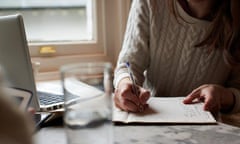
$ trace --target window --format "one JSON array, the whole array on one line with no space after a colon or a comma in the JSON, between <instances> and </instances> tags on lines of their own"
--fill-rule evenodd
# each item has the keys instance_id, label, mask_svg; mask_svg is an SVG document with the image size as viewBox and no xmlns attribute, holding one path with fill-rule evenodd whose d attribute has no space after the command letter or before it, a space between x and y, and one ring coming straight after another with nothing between
<instances>
[{"instance_id":1,"label":"window","mask_svg":"<svg viewBox=\"0 0 240 144\"><path fill-rule=\"evenodd\" d=\"M83 61L111 61L114 65L120 50L126 23L128 12L130 5L130 0L118 1L120 0L2 0L0 6L0 15L3 15L15 13L22 13L24 20L25 28L29 45L32 61L40 63L39 71L42 75L56 72L62 64L73 63Z\"/></svg>"},{"instance_id":2,"label":"window","mask_svg":"<svg viewBox=\"0 0 240 144\"><path fill-rule=\"evenodd\" d=\"M93 39L92 26L93 17L92 16L92 0L62 0L58 1L54 0L53 1L49 0L21 0L15 1L3 0L1 6L1 15L5 15L17 13L21 13L24 17L25 27L27 35L29 42L49 42L68 41L91 40Z\"/></svg>"}]
</instances>

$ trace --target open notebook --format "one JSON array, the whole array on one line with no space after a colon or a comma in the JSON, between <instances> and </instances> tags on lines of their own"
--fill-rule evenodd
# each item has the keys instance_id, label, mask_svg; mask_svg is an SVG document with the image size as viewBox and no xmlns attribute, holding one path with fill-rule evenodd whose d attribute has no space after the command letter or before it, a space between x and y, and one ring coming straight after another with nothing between
<instances>
[{"instance_id":1,"label":"open notebook","mask_svg":"<svg viewBox=\"0 0 240 144\"><path fill-rule=\"evenodd\" d=\"M128 123L166 123L181 124L179 123L185 124L189 123L190 124L215 124L216 122L215 118L210 114L212 113L203 110L203 103L189 104L187 105L182 103L183 97L151 97L148 102L149 106L147 110L142 113L131 113L123 111L114 106L113 115L113 121L115 122Z\"/></svg>"}]
</instances>

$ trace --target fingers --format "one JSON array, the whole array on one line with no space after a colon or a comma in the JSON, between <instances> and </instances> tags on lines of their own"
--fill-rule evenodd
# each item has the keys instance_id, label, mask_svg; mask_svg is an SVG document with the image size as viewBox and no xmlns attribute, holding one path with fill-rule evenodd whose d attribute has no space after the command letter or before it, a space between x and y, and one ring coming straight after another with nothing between
<instances>
[{"instance_id":1,"label":"fingers","mask_svg":"<svg viewBox=\"0 0 240 144\"><path fill-rule=\"evenodd\" d=\"M127 86L129 87L126 87L122 89L118 89L117 92L118 90L118 96L119 94L121 98L120 101L121 99L120 103L122 101L123 103L125 99L126 100L130 101L135 104L138 105L140 105L140 102L138 96L132 92L131 86Z\"/></svg>"},{"instance_id":2,"label":"fingers","mask_svg":"<svg viewBox=\"0 0 240 144\"><path fill-rule=\"evenodd\" d=\"M141 104L144 105L148 102L147 101L150 97L150 92L148 90L141 88L140 87L140 92L139 99Z\"/></svg>"},{"instance_id":3,"label":"fingers","mask_svg":"<svg viewBox=\"0 0 240 144\"><path fill-rule=\"evenodd\" d=\"M117 107L123 110L133 112L139 112L139 105L141 105L141 104L137 95L133 94L131 84L127 84L125 85L120 88L115 90L115 95L114 100Z\"/></svg>"},{"instance_id":4,"label":"fingers","mask_svg":"<svg viewBox=\"0 0 240 144\"><path fill-rule=\"evenodd\" d=\"M29 107L27 110L29 114L30 113L32 115L34 115L36 112L34 108L33 107Z\"/></svg>"},{"instance_id":5,"label":"fingers","mask_svg":"<svg viewBox=\"0 0 240 144\"><path fill-rule=\"evenodd\" d=\"M186 104L192 104L195 99L200 98L200 90L196 91L195 92L190 94L186 97L184 98L183 103Z\"/></svg>"},{"instance_id":6,"label":"fingers","mask_svg":"<svg viewBox=\"0 0 240 144\"><path fill-rule=\"evenodd\" d=\"M183 103L186 104L191 104L195 102L193 101L197 99L199 101L203 101L204 100L204 96L201 96L201 93L202 89L206 88L208 85L203 85L199 87L191 92L188 96L184 98Z\"/></svg>"},{"instance_id":7,"label":"fingers","mask_svg":"<svg viewBox=\"0 0 240 144\"><path fill-rule=\"evenodd\" d=\"M205 98L203 109L206 111L216 112L219 111L220 107L220 103L212 97L210 96L209 96Z\"/></svg>"},{"instance_id":8,"label":"fingers","mask_svg":"<svg viewBox=\"0 0 240 144\"><path fill-rule=\"evenodd\" d=\"M137 106L135 106L137 105L131 102L132 101L125 100L121 102L120 101L116 96L114 97L115 101L115 105L122 110L132 112L138 112L139 111Z\"/></svg>"},{"instance_id":9,"label":"fingers","mask_svg":"<svg viewBox=\"0 0 240 144\"><path fill-rule=\"evenodd\" d=\"M192 91L183 101L183 103L188 104L190 104L201 101L204 102L203 109L203 110L212 112L214 113L219 111L221 107L220 96L219 91L222 91L219 88L214 85L203 85L198 88Z\"/></svg>"},{"instance_id":10,"label":"fingers","mask_svg":"<svg viewBox=\"0 0 240 144\"><path fill-rule=\"evenodd\" d=\"M204 110L209 111L211 109L212 105L211 106L213 99L212 101L211 97L207 97L205 100L203 108Z\"/></svg>"},{"instance_id":11,"label":"fingers","mask_svg":"<svg viewBox=\"0 0 240 144\"><path fill-rule=\"evenodd\" d=\"M123 110L133 112L141 112L145 110L148 106L146 103L150 96L150 92L144 89L145 88L138 87L138 95L134 94L132 90L132 85L130 84L125 84L125 85L120 87L120 88L115 90L115 95L114 100L117 107Z\"/></svg>"}]
</instances>

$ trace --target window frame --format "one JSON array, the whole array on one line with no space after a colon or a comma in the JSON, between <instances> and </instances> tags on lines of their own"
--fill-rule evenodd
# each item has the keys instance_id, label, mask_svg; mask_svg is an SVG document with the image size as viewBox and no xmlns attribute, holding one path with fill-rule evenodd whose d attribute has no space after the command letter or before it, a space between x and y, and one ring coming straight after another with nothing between
<instances>
[{"instance_id":1,"label":"window frame","mask_svg":"<svg viewBox=\"0 0 240 144\"><path fill-rule=\"evenodd\" d=\"M53 56L62 56L73 55L90 54L94 52L97 53L102 53L104 50L104 46L103 25L103 21L104 20L99 17L104 14L104 8L103 4L104 0L93 0L93 13L98 14L96 15L93 14L93 40L85 41L60 42L37 42L39 43L33 42L29 42L29 45L31 57ZM40 53L41 46L42 47L53 47L56 51L56 53L50 54L45 55Z\"/></svg>"},{"instance_id":2,"label":"window frame","mask_svg":"<svg viewBox=\"0 0 240 144\"><path fill-rule=\"evenodd\" d=\"M96 12L96 19L94 29L96 37L94 41L65 42L59 43L29 43L30 53L33 64L34 71L36 71L36 80L59 79L59 67L64 64L81 62L90 61L106 61L110 62L115 66L119 52L121 48L122 43L129 11L131 2L131 0L126 0L122 1L116 0L94 0L96 4L92 6L96 8L95 14ZM43 55L39 52L41 48L46 46L55 47L56 53L49 54ZM40 62L40 66L35 64Z\"/></svg>"}]
</instances>

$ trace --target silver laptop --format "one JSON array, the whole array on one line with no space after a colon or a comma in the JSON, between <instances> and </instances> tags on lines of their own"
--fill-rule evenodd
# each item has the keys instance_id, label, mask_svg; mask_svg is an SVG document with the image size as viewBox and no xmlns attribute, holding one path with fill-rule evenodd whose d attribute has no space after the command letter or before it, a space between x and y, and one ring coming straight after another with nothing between
<instances>
[{"instance_id":1,"label":"silver laptop","mask_svg":"<svg viewBox=\"0 0 240 144\"><path fill-rule=\"evenodd\" d=\"M19 14L15 14L17 15L0 16L0 64L4 68L5 74L9 83L10 87L18 88L27 90L32 92L33 94L32 100L30 105L38 111L47 111L62 108L63 104L63 95L51 94L52 93L37 92L34 77L30 56L28 47L26 37L23 20L22 16Z\"/></svg>"}]
</instances>

